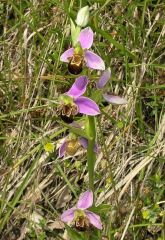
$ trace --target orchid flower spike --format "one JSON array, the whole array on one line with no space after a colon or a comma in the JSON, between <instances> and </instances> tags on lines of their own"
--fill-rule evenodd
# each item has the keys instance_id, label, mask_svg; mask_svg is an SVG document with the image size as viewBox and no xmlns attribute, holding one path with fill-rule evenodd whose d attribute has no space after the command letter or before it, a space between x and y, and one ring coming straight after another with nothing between
<instances>
[{"instance_id":1,"label":"orchid flower spike","mask_svg":"<svg viewBox=\"0 0 165 240\"><path fill-rule=\"evenodd\" d=\"M85 149L87 149L88 145L88 141L87 139L83 137L81 137L77 138L69 139L69 138L64 140L64 141L59 148L59 158L61 158L67 154L67 155L71 155L71 156L75 154L80 146L81 146ZM98 153L98 144L95 144L94 149L93 149L95 153Z\"/></svg>"},{"instance_id":2,"label":"orchid flower spike","mask_svg":"<svg viewBox=\"0 0 165 240\"><path fill-rule=\"evenodd\" d=\"M102 229L102 225L100 217L96 214L88 210L87 209L91 207L93 204L93 192L88 190L81 195L77 203L76 207L74 207L65 211L61 216L61 220L66 223L71 224L69 223L74 224L75 228L77 228L77 230L83 231L88 229L92 226L93 226L101 230Z\"/></svg>"},{"instance_id":3,"label":"orchid flower spike","mask_svg":"<svg viewBox=\"0 0 165 240\"><path fill-rule=\"evenodd\" d=\"M127 100L119 96L114 95L110 95L106 93L104 93L103 96L104 99L108 102L112 104L118 105L122 105L127 104ZM103 72L103 73L96 84L97 89L98 89L102 90L107 83L111 76L111 71L109 67L107 70Z\"/></svg>"},{"instance_id":4,"label":"orchid flower spike","mask_svg":"<svg viewBox=\"0 0 165 240\"><path fill-rule=\"evenodd\" d=\"M79 74L82 70L84 63L85 61L86 66L92 69L103 70L105 70L105 65L103 60L96 54L91 51L87 50L90 49L93 43L93 34L94 36L92 29L89 27L86 28L80 31L80 33L78 37L78 43L77 43L75 48L70 48L61 55L60 59L63 63L64 62L68 63L68 69L70 73L75 74Z\"/></svg>"},{"instance_id":5,"label":"orchid flower spike","mask_svg":"<svg viewBox=\"0 0 165 240\"><path fill-rule=\"evenodd\" d=\"M60 104L57 109L57 115L61 116L72 117L76 116L79 113L88 115L93 116L100 114L100 111L98 106L92 99L82 96L86 91L87 83L88 85L88 80L86 76L81 76L77 78L72 86L69 90L69 91L59 97L60 103Z\"/></svg>"}]
</instances>

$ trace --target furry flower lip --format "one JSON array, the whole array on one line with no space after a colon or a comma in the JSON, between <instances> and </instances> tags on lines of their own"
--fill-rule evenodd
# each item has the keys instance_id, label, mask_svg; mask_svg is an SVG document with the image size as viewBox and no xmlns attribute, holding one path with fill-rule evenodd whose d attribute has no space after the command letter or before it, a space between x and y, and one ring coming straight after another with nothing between
<instances>
[{"instance_id":1,"label":"furry flower lip","mask_svg":"<svg viewBox=\"0 0 165 240\"><path fill-rule=\"evenodd\" d=\"M78 201L76 207L74 207L65 211L61 216L61 220L66 223L70 224L74 224L75 228L80 231L85 231L92 227L102 230L102 225L101 221L100 216L88 210L93 204L93 195L92 191L89 191L89 190L85 192L80 196Z\"/></svg>"},{"instance_id":2,"label":"furry flower lip","mask_svg":"<svg viewBox=\"0 0 165 240\"><path fill-rule=\"evenodd\" d=\"M71 58L69 63L68 64L68 68L69 72L76 75L82 72L84 60L83 61L83 56L80 54L74 54L72 58Z\"/></svg>"},{"instance_id":3,"label":"furry flower lip","mask_svg":"<svg viewBox=\"0 0 165 240\"><path fill-rule=\"evenodd\" d=\"M66 154L70 155L74 155L77 151L80 146L81 146L85 149L87 149L88 145L88 141L87 139L83 137L79 137L78 139L69 139L69 138L64 140L64 141L59 148L59 158L63 157ZM98 151L98 144L95 143L94 149L93 149L96 154Z\"/></svg>"},{"instance_id":4,"label":"furry flower lip","mask_svg":"<svg viewBox=\"0 0 165 240\"><path fill-rule=\"evenodd\" d=\"M86 76L81 76L77 78L72 86L69 90L69 91L59 97L59 101L60 101L59 105L57 108L57 115L60 116L73 117L77 115L79 113L88 115L93 116L100 114L100 111L98 105L91 99L87 97L82 96L86 91L87 83L88 85L88 80Z\"/></svg>"},{"instance_id":5,"label":"furry flower lip","mask_svg":"<svg viewBox=\"0 0 165 240\"><path fill-rule=\"evenodd\" d=\"M94 36L92 29L89 27L86 28L80 31L80 33L78 37L78 41L75 48L70 48L63 53L60 58L61 61L64 62L68 63L68 70L73 74L79 74L82 70L84 63L88 68L100 70L105 70L105 66L104 62L101 57L89 50L91 47L93 43L93 34Z\"/></svg>"}]
</instances>

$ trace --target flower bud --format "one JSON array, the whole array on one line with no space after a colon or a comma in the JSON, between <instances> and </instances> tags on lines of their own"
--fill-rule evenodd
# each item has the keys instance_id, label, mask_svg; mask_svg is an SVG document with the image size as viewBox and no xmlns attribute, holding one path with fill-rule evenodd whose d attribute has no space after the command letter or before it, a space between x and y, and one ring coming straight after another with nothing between
<instances>
[{"instance_id":1,"label":"flower bud","mask_svg":"<svg viewBox=\"0 0 165 240\"><path fill-rule=\"evenodd\" d=\"M77 25L81 27L85 27L88 23L89 17L89 8L90 7L86 6L82 8L78 11L78 12L76 20Z\"/></svg>"}]
</instances>

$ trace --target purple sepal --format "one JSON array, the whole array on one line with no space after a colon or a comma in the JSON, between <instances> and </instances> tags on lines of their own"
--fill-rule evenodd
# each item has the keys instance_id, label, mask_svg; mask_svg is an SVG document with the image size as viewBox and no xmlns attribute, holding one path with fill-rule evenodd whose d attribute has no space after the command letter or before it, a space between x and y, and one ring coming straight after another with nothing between
<instances>
[{"instance_id":1,"label":"purple sepal","mask_svg":"<svg viewBox=\"0 0 165 240\"><path fill-rule=\"evenodd\" d=\"M61 221L68 223L68 222L72 222L74 218L74 212L76 208L73 208L69 209L65 211L64 212L61 216Z\"/></svg>"},{"instance_id":2,"label":"purple sepal","mask_svg":"<svg viewBox=\"0 0 165 240\"><path fill-rule=\"evenodd\" d=\"M59 158L63 157L65 155L67 143L65 140L61 145L59 149Z\"/></svg>"},{"instance_id":3,"label":"purple sepal","mask_svg":"<svg viewBox=\"0 0 165 240\"><path fill-rule=\"evenodd\" d=\"M60 61L65 62L69 62L69 58L73 57L74 52L74 48L71 48L67 50L60 56Z\"/></svg>"},{"instance_id":4,"label":"purple sepal","mask_svg":"<svg viewBox=\"0 0 165 240\"><path fill-rule=\"evenodd\" d=\"M79 209L83 209L83 210L88 208L92 206L93 202L93 192L91 191L87 191L83 193L80 197L77 204L77 208Z\"/></svg>"},{"instance_id":5,"label":"purple sepal","mask_svg":"<svg viewBox=\"0 0 165 240\"><path fill-rule=\"evenodd\" d=\"M100 114L100 111L98 105L92 100L86 97L82 97L84 96L80 97L79 97L74 101L79 108L79 112L83 114L94 116Z\"/></svg>"},{"instance_id":6,"label":"purple sepal","mask_svg":"<svg viewBox=\"0 0 165 240\"><path fill-rule=\"evenodd\" d=\"M102 89L106 84L110 78L111 74L111 73L110 69L107 70L103 72L103 73L96 84L96 86L98 89Z\"/></svg>"},{"instance_id":7,"label":"purple sepal","mask_svg":"<svg viewBox=\"0 0 165 240\"><path fill-rule=\"evenodd\" d=\"M82 137L81 138L80 136L79 141L81 145L84 149L87 149L88 145L88 140L86 138ZM95 143L94 148L95 149L93 149L95 153L98 153L98 145L99 144Z\"/></svg>"},{"instance_id":8,"label":"purple sepal","mask_svg":"<svg viewBox=\"0 0 165 240\"><path fill-rule=\"evenodd\" d=\"M85 210L85 212L91 224L97 228L101 230L102 230L102 225L101 221L100 216L99 216L96 214L90 211Z\"/></svg>"},{"instance_id":9,"label":"purple sepal","mask_svg":"<svg viewBox=\"0 0 165 240\"><path fill-rule=\"evenodd\" d=\"M82 137L81 138L80 136L79 141L81 145L84 149L87 149L88 145L88 140L86 138Z\"/></svg>"},{"instance_id":10,"label":"purple sepal","mask_svg":"<svg viewBox=\"0 0 165 240\"><path fill-rule=\"evenodd\" d=\"M121 105L127 104L127 100L118 96L106 94L107 93L103 94L104 99L108 102L112 104Z\"/></svg>"},{"instance_id":11,"label":"purple sepal","mask_svg":"<svg viewBox=\"0 0 165 240\"><path fill-rule=\"evenodd\" d=\"M91 28L89 27L86 28L82 30L81 31L79 35L79 41L81 45L82 49L88 49L92 46L93 42L93 32Z\"/></svg>"},{"instance_id":12,"label":"purple sepal","mask_svg":"<svg viewBox=\"0 0 165 240\"><path fill-rule=\"evenodd\" d=\"M90 51L86 51L85 54L85 59L87 67L94 69L101 70L105 70L105 66L104 62L101 57L100 57L96 54Z\"/></svg>"},{"instance_id":13,"label":"purple sepal","mask_svg":"<svg viewBox=\"0 0 165 240\"><path fill-rule=\"evenodd\" d=\"M81 76L77 78L74 83L70 89L66 94L74 98L76 98L84 94L85 93L88 82L88 80L86 76Z\"/></svg>"}]
</instances>

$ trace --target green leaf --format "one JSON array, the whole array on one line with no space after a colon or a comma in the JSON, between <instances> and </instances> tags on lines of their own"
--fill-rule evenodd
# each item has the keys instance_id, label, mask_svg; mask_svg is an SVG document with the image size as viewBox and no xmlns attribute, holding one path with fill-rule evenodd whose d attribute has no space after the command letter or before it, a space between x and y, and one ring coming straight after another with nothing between
<instances>
[{"instance_id":1,"label":"green leaf","mask_svg":"<svg viewBox=\"0 0 165 240\"><path fill-rule=\"evenodd\" d=\"M79 128L73 127L70 125L62 121L58 121L56 122L60 122L58 123L64 126L70 130L70 131L78 136L80 136L88 139L89 140L90 139L84 130L83 130Z\"/></svg>"},{"instance_id":2,"label":"green leaf","mask_svg":"<svg viewBox=\"0 0 165 240\"><path fill-rule=\"evenodd\" d=\"M85 238L83 237L81 233L79 233L75 230L68 226L66 226L67 232L70 238L74 240L85 240Z\"/></svg>"}]
</instances>

